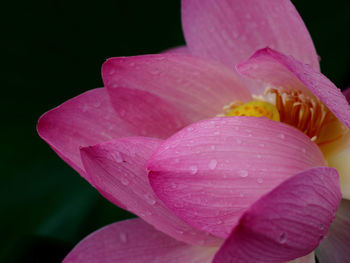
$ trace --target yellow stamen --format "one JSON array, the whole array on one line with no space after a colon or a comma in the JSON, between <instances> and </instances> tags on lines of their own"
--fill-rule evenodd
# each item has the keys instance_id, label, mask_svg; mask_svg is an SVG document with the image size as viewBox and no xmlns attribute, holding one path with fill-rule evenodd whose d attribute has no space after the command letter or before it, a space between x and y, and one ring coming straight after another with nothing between
<instances>
[{"instance_id":1,"label":"yellow stamen","mask_svg":"<svg viewBox=\"0 0 350 263\"><path fill-rule=\"evenodd\" d=\"M262 117L266 117L272 120L276 121L280 121L280 118L279 113L276 107L270 103L263 101L254 100L254 101L249 102L242 105L237 105L238 103L230 105L231 106L226 109L226 113L225 116L241 116Z\"/></svg>"}]
</instances>

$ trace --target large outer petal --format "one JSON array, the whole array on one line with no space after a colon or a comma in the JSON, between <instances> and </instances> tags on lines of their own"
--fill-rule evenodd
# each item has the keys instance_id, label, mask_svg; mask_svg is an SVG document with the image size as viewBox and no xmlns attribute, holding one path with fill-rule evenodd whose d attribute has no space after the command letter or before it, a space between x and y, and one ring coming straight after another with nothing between
<instances>
[{"instance_id":1,"label":"large outer petal","mask_svg":"<svg viewBox=\"0 0 350 263\"><path fill-rule=\"evenodd\" d=\"M252 57L238 65L237 68L240 73L250 78L262 81L273 86L280 87L304 90L306 92L310 92L320 99L334 114L342 122L350 129L350 106L343 94L332 82L319 72L312 69L311 67L296 60L292 57L288 56L268 48L266 48L256 52Z\"/></svg>"},{"instance_id":2,"label":"large outer petal","mask_svg":"<svg viewBox=\"0 0 350 263\"><path fill-rule=\"evenodd\" d=\"M138 131L131 127L118 117L110 103L108 94L104 88L91 90L69 100L68 101L44 114L38 121L37 128L40 137L48 143L57 154L83 176L87 179L81 160L79 149L82 146L86 146L95 144L115 138L128 136L137 135Z\"/></svg>"},{"instance_id":3,"label":"large outer petal","mask_svg":"<svg viewBox=\"0 0 350 263\"><path fill-rule=\"evenodd\" d=\"M168 102L149 92L137 89L121 88L114 88L109 90L112 105L122 119L131 126L138 130L140 135L144 136L160 138L167 138L177 131L190 123L182 114L179 114L178 110Z\"/></svg>"},{"instance_id":4,"label":"large outer petal","mask_svg":"<svg viewBox=\"0 0 350 263\"><path fill-rule=\"evenodd\" d=\"M123 138L106 142L95 146L82 148L82 158L85 169L91 179L92 183L106 198L117 205L121 204L129 211L137 215L156 228L178 240L193 244L209 246L220 244L221 240L213 237L206 233L193 228L173 214L154 194L148 180L148 172L146 169L146 163L150 156L161 142L161 140L142 137L136 137L132 138Z\"/></svg>"},{"instance_id":5,"label":"large outer petal","mask_svg":"<svg viewBox=\"0 0 350 263\"><path fill-rule=\"evenodd\" d=\"M317 249L316 254L318 259L320 263L346 263L350 262L349 256L350 240L350 200L343 200L340 205L336 217L329 230L328 234Z\"/></svg>"},{"instance_id":6,"label":"large outer petal","mask_svg":"<svg viewBox=\"0 0 350 263\"><path fill-rule=\"evenodd\" d=\"M316 167L302 172L290 178L264 196L251 206L247 212L241 218L239 223L217 253L212 263L244 262L251 263L278 263L297 258L310 253L318 246L320 242L327 233L329 227L335 216L335 213L341 200L341 196L337 172L335 169L326 167Z\"/></svg>"},{"instance_id":7,"label":"large outer petal","mask_svg":"<svg viewBox=\"0 0 350 263\"><path fill-rule=\"evenodd\" d=\"M147 224L140 219L132 219L109 225L91 234L81 241L66 257L63 261L63 263L132 263L177 263L181 262L192 263L210 263L216 249L203 247L192 246L175 240L156 230L151 226Z\"/></svg>"},{"instance_id":8,"label":"large outer petal","mask_svg":"<svg viewBox=\"0 0 350 263\"><path fill-rule=\"evenodd\" d=\"M190 123L200 120L204 118L213 117L222 112L224 106L236 100L245 101L249 101L251 98L249 91L245 88L240 79L234 72L220 65L201 59L185 55L163 54L158 55L144 55L146 56L111 58L105 62L102 69L102 74L105 86L111 95L111 101L117 100L119 104L124 102L116 97L119 96L117 92L113 92L113 89L125 88L132 89L137 89L158 97L171 105L172 109L175 109L177 114ZM158 109L157 104L154 104L154 110ZM117 107L118 114L121 115L120 111ZM127 118L127 116L121 116L121 118Z\"/></svg>"},{"instance_id":9,"label":"large outer petal","mask_svg":"<svg viewBox=\"0 0 350 263\"><path fill-rule=\"evenodd\" d=\"M232 68L240 61L249 57L257 50L268 46L292 56L305 63L310 64L315 70L319 71L319 64L317 55L311 38L303 22L293 4L288 0L276 0L272 1L252 0L222 0L218 1L206 0L182 0L182 22L186 41L191 54L213 59L222 63Z\"/></svg>"},{"instance_id":10,"label":"large outer petal","mask_svg":"<svg viewBox=\"0 0 350 263\"><path fill-rule=\"evenodd\" d=\"M160 199L183 220L196 227L221 237L226 237L230 232L246 209L259 198L287 178L305 169L315 166L324 165L324 159L319 149L307 136L290 126L264 118L248 117L224 117L204 121L194 124L182 130L164 142L157 150L148 163L150 182L155 192Z\"/></svg>"}]
</instances>

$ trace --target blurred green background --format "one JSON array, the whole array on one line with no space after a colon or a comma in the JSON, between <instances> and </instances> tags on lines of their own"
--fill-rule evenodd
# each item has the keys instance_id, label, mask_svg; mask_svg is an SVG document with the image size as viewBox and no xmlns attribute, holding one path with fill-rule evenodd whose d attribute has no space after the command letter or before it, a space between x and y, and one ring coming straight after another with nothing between
<instances>
[{"instance_id":1,"label":"blurred green background","mask_svg":"<svg viewBox=\"0 0 350 263\"><path fill-rule=\"evenodd\" d=\"M48 0L44 1L13 1L3 8L3 24L5 35L1 40L5 45L3 65L1 106L2 110L1 143L2 148L1 155L1 243L0 262L60 262L73 246L86 235L103 226L132 216L106 201L86 182L60 159L37 135L35 127L40 115L70 98L87 90L102 86L100 67L108 57L157 53L169 47L184 44L181 26L180 11L180 0L165 1L161 0L146 1L142 0L105 0L93 3L85 1ZM314 0L293 0L310 31L321 59L322 70L338 87L343 88L350 84L350 2L345 0L322 1Z\"/></svg>"}]
</instances>

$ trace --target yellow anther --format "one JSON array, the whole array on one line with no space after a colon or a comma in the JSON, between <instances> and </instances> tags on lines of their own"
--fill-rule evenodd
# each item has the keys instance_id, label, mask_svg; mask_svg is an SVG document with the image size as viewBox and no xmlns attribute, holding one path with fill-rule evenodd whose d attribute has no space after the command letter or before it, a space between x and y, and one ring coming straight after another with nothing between
<instances>
[{"instance_id":1,"label":"yellow anther","mask_svg":"<svg viewBox=\"0 0 350 263\"><path fill-rule=\"evenodd\" d=\"M231 106L229 110L227 111L225 115L228 116L242 116L261 117L266 117L272 120L276 121L280 121L280 118L279 113L277 109L273 104L267 102L255 100L250 102L249 102L242 105L237 105Z\"/></svg>"}]
</instances>

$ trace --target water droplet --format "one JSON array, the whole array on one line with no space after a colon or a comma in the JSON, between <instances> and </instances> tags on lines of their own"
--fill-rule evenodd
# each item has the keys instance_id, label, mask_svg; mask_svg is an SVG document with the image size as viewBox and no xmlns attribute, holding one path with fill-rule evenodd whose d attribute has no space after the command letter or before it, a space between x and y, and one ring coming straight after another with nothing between
<instances>
[{"instance_id":1,"label":"water droplet","mask_svg":"<svg viewBox=\"0 0 350 263\"><path fill-rule=\"evenodd\" d=\"M149 72L153 75L160 75L160 71L156 69L154 70L152 70Z\"/></svg>"},{"instance_id":2,"label":"water droplet","mask_svg":"<svg viewBox=\"0 0 350 263\"><path fill-rule=\"evenodd\" d=\"M120 233L120 239L122 243L126 243L127 241L127 235L124 233Z\"/></svg>"},{"instance_id":3,"label":"water droplet","mask_svg":"<svg viewBox=\"0 0 350 263\"><path fill-rule=\"evenodd\" d=\"M325 229L325 225L323 224L320 225L320 230L324 230Z\"/></svg>"},{"instance_id":4,"label":"water droplet","mask_svg":"<svg viewBox=\"0 0 350 263\"><path fill-rule=\"evenodd\" d=\"M213 150L215 150L215 146L213 145L211 145L210 149Z\"/></svg>"},{"instance_id":5,"label":"water droplet","mask_svg":"<svg viewBox=\"0 0 350 263\"><path fill-rule=\"evenodd\" d=\"M282 245L283 244L287 241L287 234L284 232L283 232L280 234L279 241Z\"/></svg>"},{"instance_id":6,"label":"water droplet","mask_svg":"<svg viewBox=\"0 0 350 263\"><path fill-rule=\"evenodd\" d=\"M262 178L258 178L257 181L257 183L262 184L263 183L263 179Z\"/></svg>"},{"instance_id":7,"label":"water droplet","mask_svg":"<svg viewBox=\"0 0 350 263\"><path fill-rule=\"evenodd\" d=\"M123 177L121 179L121 183L126 186L130 184L129 183L128 179L127 179Z\"/></svg>"},{"instance_id":8,"label":"water droplet","mask_svg":"<svg viewBox=\"0 0 350 263\"><path fill-rule=\"evenodd\" d=\"M115 73L115 69L111 69L109 72L110 75L113 75Z\"/></svg>"},{"instance_id":9,"label":"water droplet","mask_svg":"<svg viewBox=\"0 0 350 263\"><path fill-rule=\"evenodd\" d=\"M129 65L130 67L134 67L136 65L134 64L136 63L133 62L129 63Z\"/></svg>"},{"instance_id":10,"label":"water droplet","mask_svg":"<svg viewBox=\"0 0 350 263\"><path fill-rule=\"evenodd\" d=\"M154 205L156 203L155 199L151 196L147 194L145 195L144 196L145 200L146 198L147 203L151 204L149 205Z\"/></svg>"},{"instance_id":11,"label":"water droplet","mask_svg":"<svg viewBox=\"0 0 350 263\"><path fill-rule=\"evenodd\" d=\"M218 219L216 223L219 225L223 223L223 221L219 219L219 221Z\"/></svg>"},{"instance_id":12,"label":"water droplet","mask_svg":"<svg viewBox=\"0 0 350 263\"><path fill-rule=\"evenodd\" d=\"M184 234L184 232L180 230L177 231L177 232L182 235Z\"/></svg>"},{"instance_id":13,"label":"water droplet","mask_svg":"<svg viewBox=\"0 0 350 263\"><path fill-rule=\"evenodd\" d=\"M278 137L282 139L286 138L285 137L285 135L283 134L279 134Z\"/></svg>"},{"instance_id":14,"label":"water droplet","mask_svg":"<svg viewBox=\"0 0 350 263\"><path fill-rule=\"evenodd\" d=\"M265 144L263 143L259 144L259 146L263 148L264 146L265 148Z\"/></svg>"},{"instance_id":15,"label":"water droplet","mask_svg":"<svg viewBox=\"0 0 350 263\"><path fill-rule=\"evenodd\" d=\"M249 174L247 170L242 170L238 171L238 174L239 176L244 178L248 176Z\"/></svg>"},{"instance_id":16,"label":"water droplet","mask_svg":"<svg viewBox=\"0 0 350 263\"><path fill-rule=\"evenodd\" d=\"M117 88L119 85L117 83L113 83L112 86L112 88Z\"/></svg>"},{"instance_id":17,"label":"water droplet","mask_svg":"<svg viewBox=\"0 0 350 263\"><path fill-rule=\"evenodd\" d=\"M190 166L189 168L191 172L192 175L193 173L193 175L197 173L198 169L197 166Z\"/></svg>"},{"instance_id":18,"label":"water droplet","mask_svg":"<svg viewBox=\"0 0 350 263\"><path fill-rule=\"evenodd\" d=\"M208 165L208 167L212 170L214 170L216 168L217 164L217 160L214 159L210 161Z\"/></svg>"},{"instance_id":19,"label":"water droplet","mask_svg":"<svg viewBox=\"0 0 350 263\"><path fill-rule=\"evenodd\" d=\"M216 131L212 134L217 135L221 134L220 133L219 131Z\"/></svg>"},{"instance_id":20,"label":"water droplet","mask_svg":"<svg viewBox=\"0 0 350 263\"><path fill-rule=\"evenodd\" d=\"M124 162L123 161L123 159L120 153L119 152L115 152L112 156L113 160L118 163Z\"/></svg>"},{"instance_id":21,"label":"water droplet","mask_svg":"<svg viewBox=\"0 0 350 263\"><path fill-rule=\"evenodd\" d=\"M306 149L304 148L302 148L302 152L305 154L306 153Z\"/></svg>"},{"instance_id":22,"label":"water droplet","mask_svg":"<svg viewBox=\"0 0 350 263\"><path fill-rule=\"evenodd\" d=\"M243 195L245 194L241 193L238 195L242 198L245 196Z\"/></svg>"},{"instance_id":23,"label":"water droplet","mask_svg":"<svg viewBox=\"0 0 350 263\"><path fill-rule=\"evenodd\" d=\"M255 156L259 159L260 159L263 157L259 154Z\"/></svg>"},{"instance_id":24,"label":"water droplet","mask_svg":"<svg viewBox=\"0 0 350 263\"><path fill-rule=\"evenodd\" d=\"M177 187L178 186L174 183L171 183L171 187L172 189L176 189Z\"/></svg>"},{"instance_id":25,"label":"water droplet","mask_svg":"<svg viewBox=\"0 0 350 263\"><path fill-rule=\"evenodd\" d=\"M241 140L237 138L236 141L237 144L241 144L243 142Z\"/></svg>"}]
</instances>

